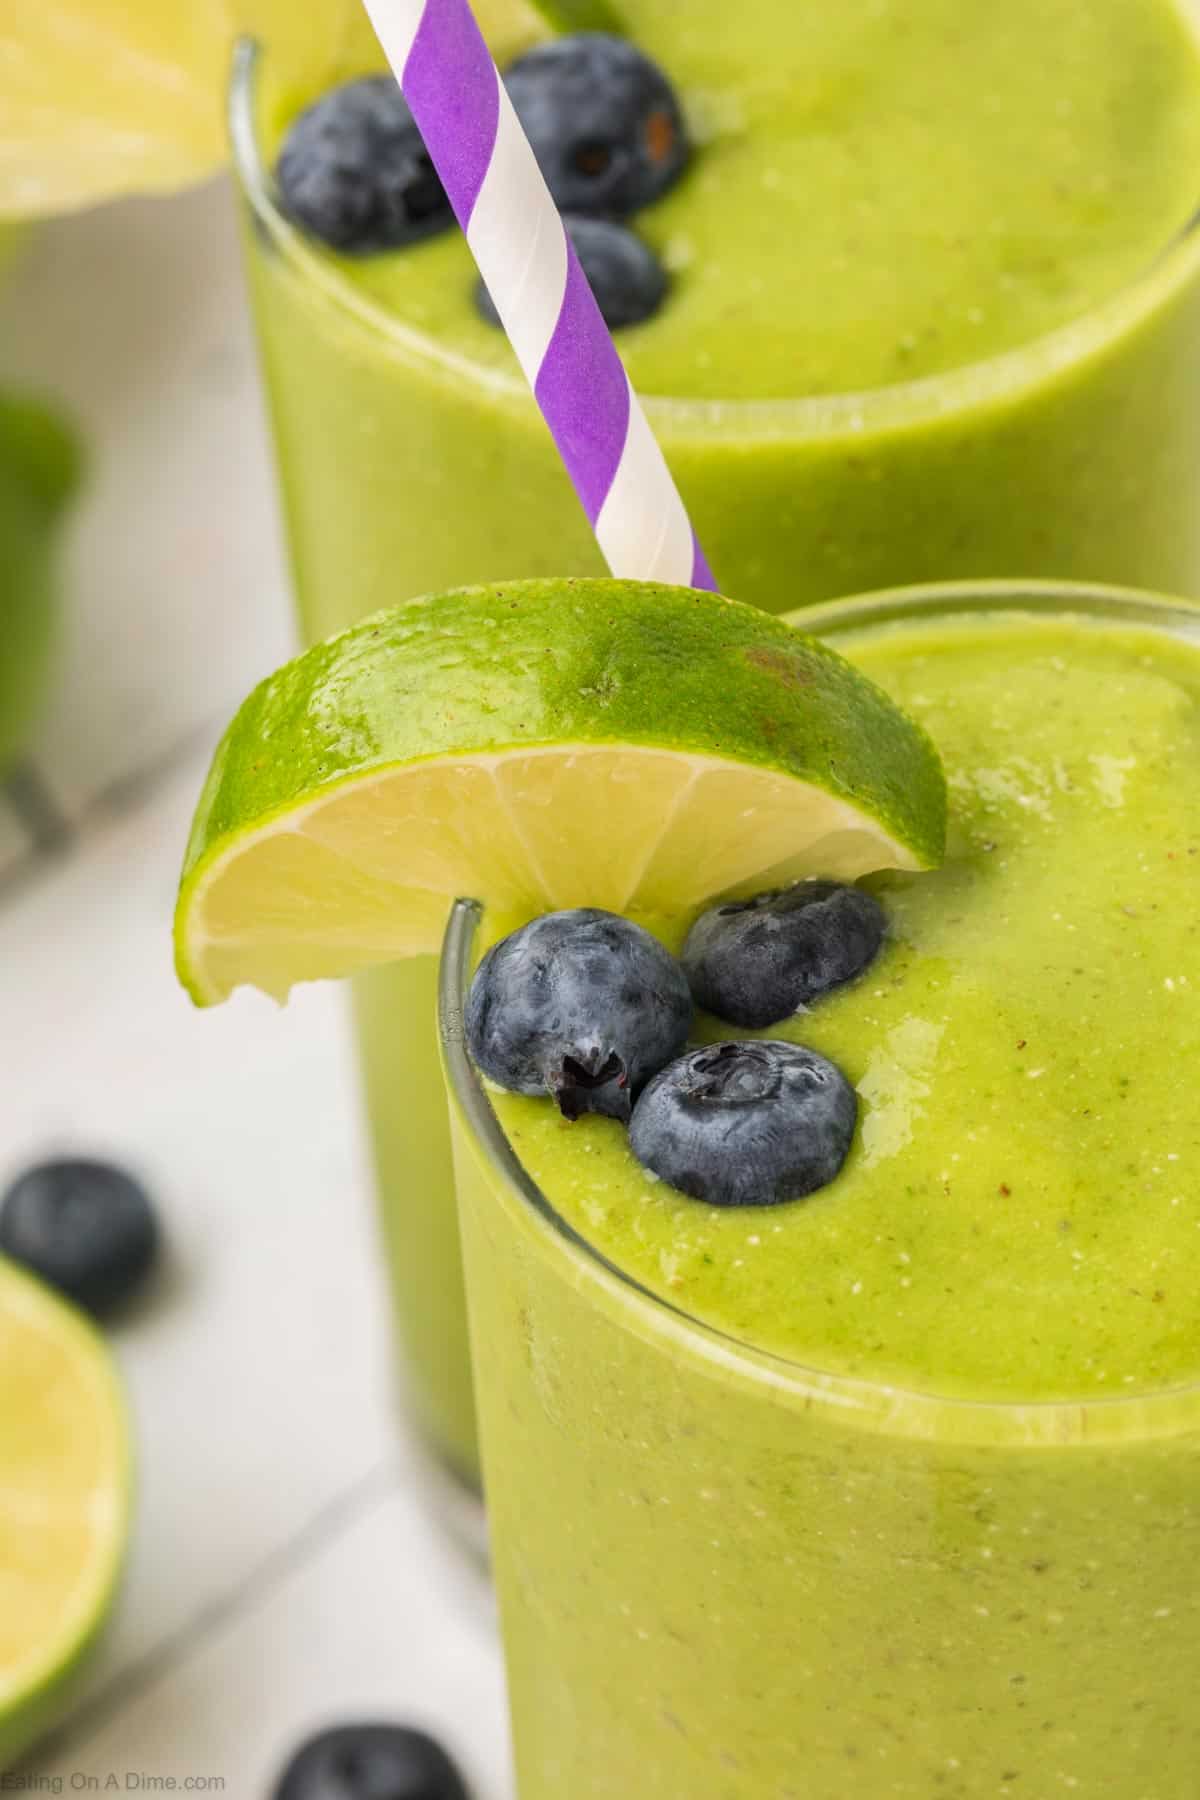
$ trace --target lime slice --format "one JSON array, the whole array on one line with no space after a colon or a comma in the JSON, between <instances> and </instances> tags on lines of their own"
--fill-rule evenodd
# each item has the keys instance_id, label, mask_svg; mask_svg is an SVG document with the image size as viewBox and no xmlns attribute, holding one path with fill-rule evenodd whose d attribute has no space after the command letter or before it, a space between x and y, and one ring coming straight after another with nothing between
<instances>
[{"instance_id":1,"label":"lime slice","mask_svg":"<svg viewBox=\"0 0 1200 1800\"><path fill-rule=\"evenodd\" d=\"M117 194L175 188L206 175L225 160L224 95L233 41L244 32L262 37L290 81L315 89L378 62L379 52L359 0L208 0L201 6L186 0L9 0L0 11L0 65L4 72L3 124L0 128L0 213L32 215L70 208Z\"/></svg>"},{"instance_id":2,"label":"lime slice","mask_svg":"<svg viewBox=\"0 0 1200 1800\"><path fill-rule=\"evenodd\" d=\"M0 1769L4 1769L53 1722L71 1680L108 1614L127 1540L130 1480L130 1446L125 1412L112 1361L101 1338L83 1318L40 1284L0 1257Z\"/></svg>"},{"instance_id":3,"label":"lime slice","mask_svg":"<svg viewBox=\"0 0 1200 1800\"><path fill-rule=\"evenodd\" d=\"M309 97L352 75L380 66L383 59L360 0L207 0L200 6L188 0L10 0L0 11L0 66L3 70L4 103L0 133L0 215L32 216L66 210L125 193L170 190L204 177L226 160L224 102L232 45L242 35L257 37L269 50L273 77L292 93ZM554 30L619 28L607 0L476 0L480 24L502 60Z\"/></svg>"},{"instance_id":4,"label":"lime slice","mask_svg":"<svg viewBox=\"0 0 1200 1800\"><path fill-rule=\"evenodd\" d=\"M175 924L179 975L199 1004L217 1003L244 982L282 998L293 984L436 949L450 901L467 894L508 912L586 905L677 913L711 898L813 873L853 878L880 867L925 868L941 859L946 788L932 743L882 692L835 653L753 608L683 589L609 581L536 581L448 594L378 615L290 663L250 695L218 750L193 828Z\"/></svg>"}]
</instances>

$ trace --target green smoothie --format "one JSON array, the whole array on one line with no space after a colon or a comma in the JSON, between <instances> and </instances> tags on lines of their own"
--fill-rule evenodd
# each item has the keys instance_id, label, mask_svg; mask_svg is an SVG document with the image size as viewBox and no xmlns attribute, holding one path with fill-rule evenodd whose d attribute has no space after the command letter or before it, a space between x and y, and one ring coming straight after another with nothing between
<instances>
[{"instance_id":1,"label":"green smoothie","mask_svg":"<svg viewBox=\"0 0 1200 1800\"><path fill-rule=\"evenodd\" d=\"M673 287L660 316L619 339L713 565L727 592L776 610L905 581L1014 573L1117 580L1168 590L1200 592L1200 512L1193 500L1200 441L1200 240L1190 228L1200 171L1200 57L1175 0L1023 0L966 14L957 0L746 1L731 32L727 7L710 0L632 0L621 15L681 91L698 146L680 186L634 222L672 270ZM341 259L306 240L278 212L267 168L285 124L312 95L272 90L269 56L259 86L244 66L233 95L233 130L248 207L248 257L302 621L316 639L401 596L521 576L601 572L599 553L504 341L473 312L470 255L455 235L376 259ZM421 1415L459 1468L471 1465L470 1383L462 1358L457 1250L440 1113L381 1123L377 1148L392 1269ZM433 1007L433 972L426 964L369 978L361 991L369 1083L376 1108L425 1051L407 1036Z\"/></svg>"},{"instance_id":2,"label":"green smoothie","mask_svg":"<svg viewBox=\"0 0 1200 1800\"><path fill-rule=\"evenodd\" d=\"M699 144L691 174L637 222L674 273L673 294L656 317L622 336L623 354L638 392L716 401L835 396L916 381L1018 349L1077 319L1139 279L1189 222L1200 197L1200 67L1193 30L1173 3L1115 0L1082 10L1076 0L1029 0L965 13L960 0L832 6L750 0L730 32L726 7L692 3L682 25L678 0L640 0L629 11L633 36L682 87ZM340 273L387 317L482 372L512 380L514 362L503 335L480 318L473 302L475 263L458 232L403 251L341 260Z\"/></svg>"},{"instance_id":3,"label":"green smoothie","mask_svg":"<svg viewBox=\"0 0 1200 1800\"><path fill-rule=\"evenodd\" d=\"M510 1672L521 1800L634 1794L666 1800L924 1800L1076 1791L1117 1800L1192 1800L1200 1780L1200 1737L1191 1697L1200 1668L1200 1604L1187 1573L1200 1550L1200 1332L1196 1324L1200 1136L1188 1073L1199 1047L1200 615L1134 599L1018 591L833 607L817 627L929 728L943 754L953 799L949 859L936 875L874 878L890 922L884 952L861 980L765 1035L790 1037L832 1055L859 1089L860 1130L842 1175L810 1200L770 1208L714 1209L647 1178L612 1120L562 1121L553 1105L489 1090L494 1120L452 1044L469 1293L494 1548ZM704 1020L699 1037L740 1035Z\"/></svg>"},{"instance_id":4,"label":"green smoothie","mask_svg":"<svg viewBox=\"0 0 1200 1800\"><path fill-rule=\"evenodd\" d=\"M1185 592L1200 586L1200 534L1189 481L1199 447L1198 242L1190 228L1200 194L1200 54L1179 0L1022 0L965 14L959 0L746 1L733 32L720 0L651 0L619 10L680 91L698 144L681 184L633 222L673 271L673 289L656 319L620 333L620 346L725 588L773 610L909 580L1020 573L1136 582ZM258 222L250 263L301 599L312 635L321 637L395 594L526 575L603 572L599 554L503 336L475 313L471 254L457 233L386 255L347 258L328 253L280 219L264 167L308 94L273 91L268 60L259 93L234 94L242 173Z\"/></svg>"}]
</instances>

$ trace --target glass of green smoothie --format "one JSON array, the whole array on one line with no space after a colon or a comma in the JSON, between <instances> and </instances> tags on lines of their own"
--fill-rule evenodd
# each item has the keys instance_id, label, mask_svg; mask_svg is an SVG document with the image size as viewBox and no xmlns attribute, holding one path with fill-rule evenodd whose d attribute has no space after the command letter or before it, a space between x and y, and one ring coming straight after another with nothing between
<instances>
[{"instance_id":1,"label":"glass of green smoothie","mask_svg":"<svg viewBox=\"0 0 1200 1800\"><path fill-rule=\"evenodd\" d=\"M842 1170L817 1192L778 1204L717 1204L713 1183L735 1152L714 1138L692 1144L700 1199L650 1175L631 1151L649 1088L634 1107L632 1136L612 1117L564 1118L553 1102L483 1086L464 1044L463 1018L480 939L477 907L455 909L443 958L442 1005L491 1533L508 1664L520 1798L898 1800L1076 1792L1123 1800L1194 1800L1200 1767L1192 1694L1200 1671L1200 1605L1189 1572L1200 1552L1200 1354L1195 1327L1200 1138L1188 1071L1200 1041L1195 903L1200 858L1200 611L1190 605L1082 586L989 583L900 592L819 607L802 619L929 729L942 754L951 796L948 858L935 873L876 875L866 884L888 921L882 949L856 977L758 1032L698 1013L694 1041L788 1040L829 1057L858 1092L859 1124ZM651 921L674 950L692 921Z\"/></svg>"},{"instance_id":2,"label":"glass of green smoothie","mask_svg":"<svg viewBox=\"0 0 1200 1800\"><path fill-rule=\"evenodd\" d=\"M1200 455L1200 239L1193 226L1200 152L1200 66L1190 13L1174 0L1024 0L964 17L959 0L913 0L904 8L747 0L731 33L725 6L693 0L684 26L675 0L629 0L619 22L680 93L695 145L684 177L634 222L670 279L661 310L617 339L725 591L775 611L899 582L1012 574L1115 580L1183 592L1200 590L1200 521L1192 486ZM231 96L232 132L247 221L247 254L301 619L314 640L395 599L471 582L599 572L600 555L503 336L479 314L469 250L453 231L385 254L337 253L299 229L282 208L272 168L288 127L315 96L273 81L271 48L239 59ZM429 1035L436 986L432 962L419 960L363 976L356 995L387 1242L410 1393L427 1437L468 1485L479 1478L445 1116Z\"/></svg>"}]
</instances>

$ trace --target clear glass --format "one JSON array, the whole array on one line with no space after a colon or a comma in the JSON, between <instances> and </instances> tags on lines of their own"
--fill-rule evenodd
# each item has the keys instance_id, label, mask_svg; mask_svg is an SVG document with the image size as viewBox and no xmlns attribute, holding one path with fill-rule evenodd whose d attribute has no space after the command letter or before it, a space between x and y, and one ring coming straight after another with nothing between
<instances>
[{"instance_id":1,"label":"clear glass","mask_svg":"<svg viewBox=\"0 0 1200 1800\"><path fill-rule=\"evenodd\" d=\"M453 1125L495 1570L506 1649L521 1800L784 1800L966 1800L1075 1791L1112 1800L1191 1800L1200 1788L1200 1740L1192 1698L1200 1672L1200 1606L1191 1576L1200 1547L1200 1385L1132 1398L1010 1405L943 1398L810 1370L719 1334L630 1280L560 1217L517 1162L463 1047L462 1010L479 910L466 900L454 910L443 958L440 1019ZM885 594L823 607L804 617L830 642L868 627L1016 610L1116 620L1200 640L1200 610L1123 591L996 583Z\"/></svg>"},{"instance_id":2,"label":"clear glass","mask_svg":"<svg viewBox=\"0 0 1200 1800\"><path fill-rule=\"evenodd\" d=\"M649 396L648 408L711 560L730 593L775 611L902 582L1011 575L1116 580L1167 591L1200 592L1200 513L1194 490L1200 459L1200 231L1191 229L1167 246L1140 282L1065 328L1020 350L932 379L861 394L748 402ZM485 375L383 312L281 214L257 127L262 72L249 45L241 48L231 90L231 130L245 210L247 259L301 620L307 637L316 640L391 602L474 582L603 572L599 554L520 376ZM477 1474L446 1123L432 1051L435 965L427 959L365 977L356 990L388 1257L410 1395L428 1436L468 1482Z\"/></svg>"}]
</instances>

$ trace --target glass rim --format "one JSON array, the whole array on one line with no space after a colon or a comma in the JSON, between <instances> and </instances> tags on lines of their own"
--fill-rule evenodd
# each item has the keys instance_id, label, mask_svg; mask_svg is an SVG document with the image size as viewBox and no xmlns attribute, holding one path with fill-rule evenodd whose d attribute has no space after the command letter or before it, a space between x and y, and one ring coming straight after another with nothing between
<instances>
[{"instance_id":1,"label":"glass rim","mask_svg":"<svg viewBox=\"0 0 1200 1800\"><path fill-rule=\"evenodd\" d=\"M564 1254L623 1303L631 1328L685 1344L690 1353L802 1407L838 1415L855 1428L911 1439L1040 1449L1083 1448L1179 1436L1200 1429L1200 1378L1139 1394L1024 1401L957 1397L826 1371L745 1342L689 1313L621 1268L560 1214L526 1171L510 1144L467 1051L463 1018L475 939L484 910L477 900L462 897L452 907L443 944L438 984L438 1021L444 1072L451 1100L474 1140L473 1150L523 1213L531 1214ZM798 613L836 643L838 636L881 625L1021 614L1139 625L1200 643L1200 604L1120 587L1041 581L996 580L906 587L828 602Z\"/></svg>"},{"instance_id":2,"label":"glass rim","mask_svg":"<svg viewBox=\"0 0 1200 1800\"><path fill-rule=\"evenodd\" d=\"M1036 578L1001 577L903 585L814 603L779 615L794 626L801 622L815 635L831 635L919 620L926 616L959 616L965 619L1016 612L1147 626L1167 630L1169 635L1200 639L1200 601L1116 584Z\"/></svg>"},{"instance_id":3,"label":"glass rim","mask_svg":"<svg viewBox=\"0 0 1200 1800\"><path fill-rule=\"evenodd\" d=\"M790 437L815 440L916 425L972 407L1009 400L1096 354L1123 329L1130 329L1200 268L1200 196L1195 211L1158 249L1145 268L1113 293L1051 331L989 357L907 382L829 395L793 395L746 400L642 394L645 410L661 436L690 431L735 439ZM312 243L284 212L259 139L256 101L259 69L266 53L257 39L245 35L235 44L227 96L227 127L235 176L261 235L320 295L322 300L400 359L423 362L506 401L535 405L519 373L485 368L392 315L345 279L330 257Z\"/></svg>"}]
</instances>

